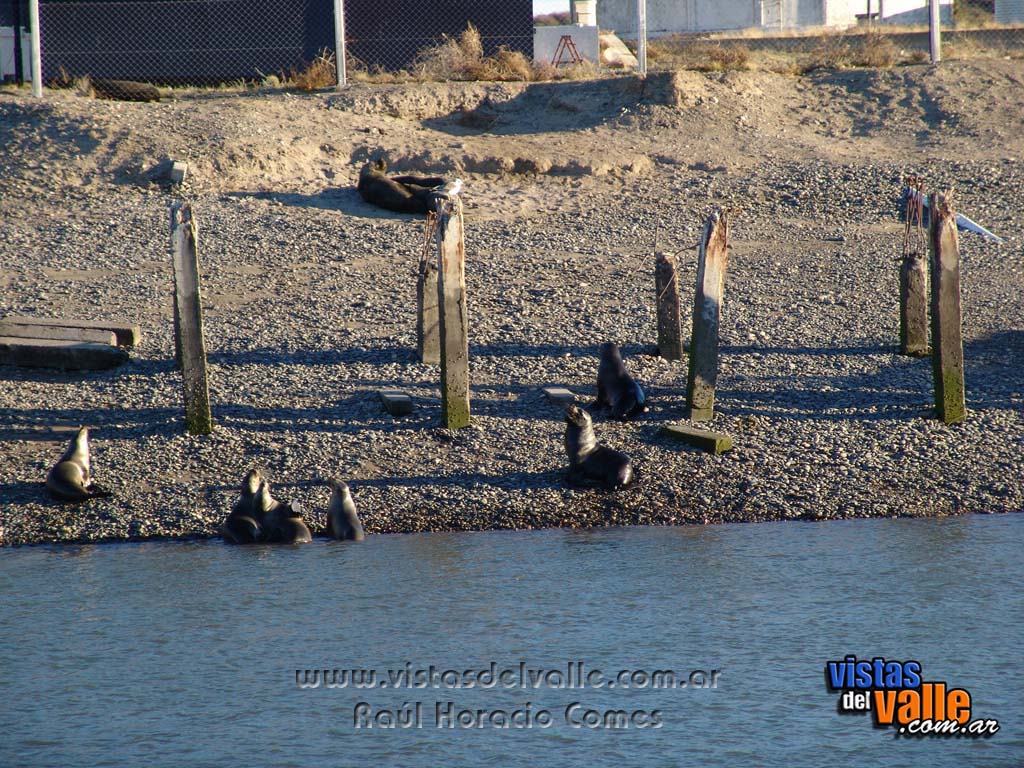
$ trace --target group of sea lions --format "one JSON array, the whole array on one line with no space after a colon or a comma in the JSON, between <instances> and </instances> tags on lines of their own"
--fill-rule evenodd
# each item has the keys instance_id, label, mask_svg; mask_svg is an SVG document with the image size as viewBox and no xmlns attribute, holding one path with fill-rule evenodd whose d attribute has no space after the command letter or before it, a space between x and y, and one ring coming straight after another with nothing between
<instances>
[{"instance_id":1,"label":"group of sea lions","mask_svg":"<svg viewBox=\"0 0 1024 768\"><path fill-rule=\"evenodd\" d=\"M302 505L298 502L282 503L271 495L269 482L254 468L246 474L241 484L240 495L221 527L221 534L227 544L277 543L294 544L311 542L312 534L302 518ZM327 514L326 536L333 539L359 541L366 537L348 486L341 480L336 478L329 481L332 492Z\"/></svg>"},{"instance_id":2,"label":"group of sea lions","mask_svg":"<svg viewBox=\"0 0 1024 768\"><path fill-rule=\"evenodd\" d=\"M615 489L625 488L635 481L636 475L630 456L597 442L590 414L572 402L567 406L565 414L566 428L564 439L565 447L570 464L567 479L571 485ZM641 386L627 373L619 348L613 343L607 342L601 345L597 381L597 397L590 407L599 409L608 408L612 419L624 421L646 410L646 398Z\"/></svg>"},{"instance_id":3,"label":"group of sea lions","mask_svg":"<svg viewBox=\"0 0 1024 768\"><path fill-rule=\"evenodd\" d=\"M243 477L238 498L221 526L221 534L225 542L233 544L276 543L296 544L312 541L312 533L302 517L302 505L296 501L286 504L273 497L269 483L256 468ZM637 478L630 457L597 441L590 414L573 403L566 407L564 444L569 461L568 482L575 486L620 489L632 484ZM609 409L611 418L625 421L646 409L646 399L643 390L626 370L619 348L612 342L601 344L597 381L597 397L590 407L594 409ZM45 484L50 494L59 501L80 502L112 494L92 480L89 446L89 428L81 427L65 452L49 472ZM329 480L331 496L327 512L326 536L333 539L358 541L364 539L364 532L350 489L340 478Z\"/></svg>"}]
</instances>

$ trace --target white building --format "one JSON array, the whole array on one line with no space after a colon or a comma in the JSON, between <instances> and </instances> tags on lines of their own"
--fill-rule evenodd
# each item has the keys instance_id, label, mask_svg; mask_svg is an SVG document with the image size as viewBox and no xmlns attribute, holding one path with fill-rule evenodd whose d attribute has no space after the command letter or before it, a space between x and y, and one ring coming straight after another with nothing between
<instances>
[{"instance_id":1,"label":"white building","mask_svg":"<svg viewBox=\"0 0 1024 768\"><path fill-rule=\"evenodd\" d=\"M676 33L761 29L767 31L793 31L811 28L844 29L855 25L859 17L867 17L886 23L909 24L928 23L928 0L646 0L647 34L652 37ZM624 36L636 35L637 0L597 0L597 22L602 29L612 29ZM941 14L944 23L952 20L952 0L940 0Z\"/></svg>"}]
</instances>

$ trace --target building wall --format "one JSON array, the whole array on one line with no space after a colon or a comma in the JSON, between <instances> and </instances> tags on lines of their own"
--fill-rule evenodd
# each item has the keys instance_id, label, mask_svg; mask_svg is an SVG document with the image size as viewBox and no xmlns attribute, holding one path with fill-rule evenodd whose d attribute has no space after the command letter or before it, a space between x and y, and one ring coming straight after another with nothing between
<instances>
[{"instance_id":1,"label":"building wall","mask_svg":"<svg viewBox=\"0 0 1024 768\"><path fill-rule=\"evenodd\" d=\"M769 31L787 31L813 27L846 28L857 24L857 15L867 13L869 0L647 0L647 30L650 37L681 32L704 32L759 28ZM636 36L636 0L598 0L597 21L601 28L614 30L619 34L627 37ZM881 5L880 21L899 24L928 22L927 0L870 0L872 13L878 13ZM940 13L944 24L952 20L952 0L940 0ZM995 0L999 2L1024 4L1024 0Z\"/></svg>"},{"instance_id":2,"label":"building wall","mask_svg":"<svg viewBox=\"0 0 1024 768\"><path fill-rule=\"evenodd\" d=\"M995 18L998 24L1018 24L1024 22L1024 0L995 0Z\"/></svg>"}]
</instances>

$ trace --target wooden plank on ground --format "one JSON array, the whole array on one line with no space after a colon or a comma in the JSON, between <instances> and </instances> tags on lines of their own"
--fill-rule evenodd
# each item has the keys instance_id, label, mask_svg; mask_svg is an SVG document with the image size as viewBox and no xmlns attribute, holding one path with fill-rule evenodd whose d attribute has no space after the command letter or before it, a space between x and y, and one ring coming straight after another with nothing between
<instances>
[{"instance_id":1,"label":"wooden plank on ground","mask_svg":"<svg viewBox=\"0 0 1024 768\"><path fill-rule=\"evenodd\" d=\"M139 326L123 320L85 320L66 318L41 318L26 316L8 316L3 318L3 321L19 325L31 325L51 327L76 328L110 331L115 334L119 346L131 347L141 342L141 332Z\"/></svg>"},{"instance_id":2,"label":"wooden plank on ground","mask_svg":"<svg viewBox=\"0 0 1024 768\"><path fill-rule=\"evenodd\" d=\"M55 368L71 370L100 370L112 368L127 361L129 356L126 350L106 344L50 339L30 339L18 337L0 336L0 363L11 363L23 367Z\"/></svg>"},{"instance_id":3,"label":"wooden plank on ground","mask_svg":"<svg viewBox=\"0 0 1024 768\"><path fill-rule=\"evenodd\" d=\"M725 434L682 425L668 425L659 430L661 434L716 455L731 449L733 445L732 436Z\"/></svg>"},{"instance_id":4,"label":"wooden plank on ground","mask_svg":"<svg viewBox=\"0 0 1024 768\"><path fill-rule=\"evenodd\" d=\"M35 339L45 339L84 342L92 342L117 346L115 334L111 331L53 326L28 325L12 323L5 320L0 320L0 335L11 337Z\"/></svg>"}]
</instances>

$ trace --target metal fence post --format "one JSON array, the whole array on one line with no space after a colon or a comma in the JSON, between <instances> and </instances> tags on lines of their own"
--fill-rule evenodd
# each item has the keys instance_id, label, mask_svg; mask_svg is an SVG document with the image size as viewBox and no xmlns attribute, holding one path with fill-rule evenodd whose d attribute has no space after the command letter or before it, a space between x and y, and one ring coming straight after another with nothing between
<instances>
[{"instance_id":1,"label":"metal fence post","mask_svg":"<svg viewBox=\"0 0 1024 768\"><path fill-rule=\"evenodd\" d=\"M941 55L940 48L941 44L940 37L940 27L941 21L939 0L929 0L929 31L930 55L932 64L938 64L941 60Z\"/></svg>"},{"instance_id":2,"label":"metal fence post","mask_svg":"<svg viewBox=\"0 0 1024 768\"><path fill-rule=\"evenodd\" d=\"M346 53L345 34L344 0L334 0L335 43L336 59L337 86L339 89L347 85Z\"/></svg>"},{"instance_id":3,"label":"metal fence post","mask_svg":"<svg viewBox=\"0 0 1024 768\"><path fill-rule=\"evenodd\" d=\"M29 0L29 14L31 31L31 60L33 97L42 98L41 55L41 43L39 25L39 5L38 0ZM16 29L15 34L20 36L20 29Z\"/></svg>"},{"instance_id":4,"label":"metal fence post","mask_svg":"<svg viewBox=\"0 0 1024 768\"><path fill-rule=\"evenodd\" d=\"M646 9L646 0L637 0L637 49L638 71L639 75L646 75L647 71L647 32Z\"/></svg>"}]
</instances>

